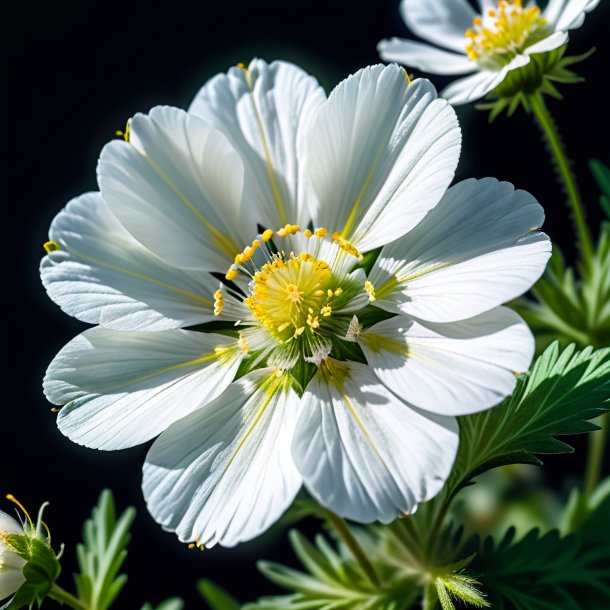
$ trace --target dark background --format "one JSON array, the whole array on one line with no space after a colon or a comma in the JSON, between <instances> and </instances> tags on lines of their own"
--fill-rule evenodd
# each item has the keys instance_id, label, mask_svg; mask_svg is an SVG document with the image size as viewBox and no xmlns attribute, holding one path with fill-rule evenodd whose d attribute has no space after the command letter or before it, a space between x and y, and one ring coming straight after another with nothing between
<instances>
[{"instance_id":1,"label":"dark background","mask_svg":"<svg viewBox=\"0 0 610 610\"><path fill-rule=\"evenodd\" d=\"M23 3L3 29L5 91L3 121L5 217L2 239L5 274L3 305L9 309L4 317L2 348L8 364L0 439L0 493L13 493L34 511L43 500L52 501L47 516L56 543L66 542L65 571L60 583L70 590L75 545L80 538L80 528L103 486L113 488L120 506L133 505L139 509L127 563L130 581L116 608L135 610L145 601L158 602L174 593L184 596L188 608L200 607L194 585L198 577L212 578L245 600L275 590L256 572L255 561L261 557L292 561L283 530L235 549L216 548L202 553L187 550L173 535L162 532L145 511L140 490L140 470L147 447L108 453L77 447L60 434L40 388L44 370L57 351L86 326L64 314L47 297L39 281L37 269L50 220L71 197L96 188L95 169L98 152L131 115L160 103L186 107L204 80L238 62L247 62L254 56L292 60L316 76L328 91L350 72L377 61L376 44L383 37L408 34L398 14L398 0L359 2L335 1L173 2L83 2L67 9L60 1L37 6ZM571 227L562 192L556 183L536 127L521 113L509 121L501 117L489 128L484 114L471 107L458 108L464 134L464 147L457 178L493 175L531 191L547 209L546 231L569 255L573 255ZM608 3L603 3L572 36L571 51L576 55L595 45L598 53L576 69L587 78L586 84L564 87L565 101L548 103L559 123L575 166L595 232L601 216L597 203L598 193L585 163L591 155L609 161L607 118L608 13ZM576 438L576 454L546 459L545 475L555 488L566 494L583 466L585 439ZM437 77L439 87L447 81Z\"/></svg>"}]
</instances>

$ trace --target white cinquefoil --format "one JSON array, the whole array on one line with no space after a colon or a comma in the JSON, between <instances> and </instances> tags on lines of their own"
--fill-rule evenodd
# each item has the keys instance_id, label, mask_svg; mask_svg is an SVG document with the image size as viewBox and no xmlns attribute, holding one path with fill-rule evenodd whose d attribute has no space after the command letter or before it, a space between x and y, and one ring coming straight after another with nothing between
<instances>
[{"instance_id":1,"label":"white cinquefoil","mask_svg":"<svg viewBox=\"0 0 610 610\"><path fill-rule=\"evenodd\" d=\"M409 82L402 67L370 66L344 80L327 98L315 79L290 63L255 60L247 67L236 67L204 84L188 111L161 106L131 119L129 141L113 141L104 148L98 166L99 193L88 193L70 202L52 223L41 275L49 295L68 313L95 326L71 341L50 364L43 386L50 401L61 405L58 428L76 443L107 450L129 447L156 437L144 466L143 489L151 515L183 541L231 546L260 534L282 515L302 485L321 503L338 514L360 522L389 522L437 494L449 474L459 441L456 416L492 407L514 390L516 373L527 370L533 354L533 336L520 318L500 304L525 292L540 275L550 254L550 241L540 230L544 212L532 196L496 179L468 180L451 187L462 140L454 111L426 79Z\"/></svg>"},{"instance_id":2,"label":"white cinquefoil","mask_svg":"<svg viewBox=\"0 0 610 610\"><path fill-rule=\"evenodd\" d=\"M382 40L377 47L383 60L400 63L433 74L454 75L469 74L447 86L440 94L456 105L471 102L481 98L498 86L510 72L525 67L534 55L555 50L568 42L568 31L582 26L586 14L599 5L599 0L549 0L543 11L535 0L524 3L520 0L478 0L479 11L478 15L467 0L401 0L400 9L404 21L414 33L432 44L396 38Z\"/></svg>"}]
</instances>

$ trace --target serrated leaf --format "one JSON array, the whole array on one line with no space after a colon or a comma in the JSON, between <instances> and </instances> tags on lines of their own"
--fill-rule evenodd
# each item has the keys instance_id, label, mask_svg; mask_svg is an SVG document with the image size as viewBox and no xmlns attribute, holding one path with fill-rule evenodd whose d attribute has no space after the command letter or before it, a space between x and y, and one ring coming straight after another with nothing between
<instances>
[{"instance_id":1,"label":"serrated leaf","mask_svg":"<svg viewBox=\"0 0 610 610\"><path fill-rule=\"evenodd\" d=\"M231 595L218 585L211 581L206 579L202 579L197 582L198 590L201 596L211 610L239 610L241 606L239 602Z\"/></svg>"},{"instance_id":2,"label":"serrated leaf","mask_svg":"<svg viewBox=\"0 0 610 610\"><path fill-rule=\"evenodd\" d=\"M483 412L458 418L460 426L460 444L455 464L444 491L445 497L450 497L475 476L497 466L512 463L540 464L535 454L570 452L572 447L554 437L560 435L573 434L595 430L596 426L588 421L610 409L610 348L594 350L590 348L578 352L573 344L561 352L557 343L553 343L536 361L530 373L519 379L515 392L497 407Z\"/></svg>"},{"instance_id":3,"label":"serrated leaf","mask_svg":"<svg viewBox=\"0 0 610 610\"><path fill-rule=\"evenodd\" d=\"M97 505L93 510L91 518L85 522L83 529L83 543L77 546L77 558L80 572L74 576L79 599L85 603L90 610L106 610L113 604L126 582L127 576L119 573L127 554L126 548L130 538L129 529L135 517L135 509L127 508L117 520L113 497L110 490L104 490L101 494Z\"/></svg>"},{"instance_id":4,"label":"serrated leaf","mask_svg":"<svg viewBox=\"0 0 610 610\"><path fill-rule=\"evenodd\" d=\"M480 579L483 583L495 609L536 610L576 610L604 608L610 607L610 572L607 567L610 554L610 539L607 515L610 508L610 499L606 499L585 522L580 532L563 537L555 530L542 536L537 529L532 530L520 540L514 541L514 530L509 530L499 543L488 537L472 565L481 573Z\"/></svg>"}]
</instances>

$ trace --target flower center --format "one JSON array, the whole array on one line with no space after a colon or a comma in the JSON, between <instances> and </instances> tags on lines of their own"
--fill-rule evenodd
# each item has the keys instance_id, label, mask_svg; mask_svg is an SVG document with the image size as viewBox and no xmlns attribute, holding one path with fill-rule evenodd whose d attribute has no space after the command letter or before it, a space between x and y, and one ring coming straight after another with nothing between
<instances>
[{"instance_id":1,"label":"flower center","mask_svg":"<svg viewBox=\"0 0 610 610\"><path fill-rule=\"evenodd\" d=\"M535 5L524 8L521 0L506 1L502 0L498 4L496 9L489 9L486 14L476 17L473 21L473 27L468 29L465 34L467 40L466 51L470 59L483 65L492 63L495 67L507 65L520 51L547 36L548 30L547 21L541 16L539 7Z\"/></svg>"},{"instance_id":2,"label":"flower center","mask_svg":"<svg viewBox=\"0 0 610 610\"><path fill-rule=\"evenodd\" d=\"M297 256L292 253L287 257L282 254L275 254L270 262L263 265L262 269L254 274L250 295L244 301L256 319L277 338L286 340L291 336L298 337L309 326L312 330L320 327L320 319L332 315L332 298L341 295L342 289L338 287L329 265L325 261L317 260L309 253L302 253Z\"/></svg>"}]
</instances>

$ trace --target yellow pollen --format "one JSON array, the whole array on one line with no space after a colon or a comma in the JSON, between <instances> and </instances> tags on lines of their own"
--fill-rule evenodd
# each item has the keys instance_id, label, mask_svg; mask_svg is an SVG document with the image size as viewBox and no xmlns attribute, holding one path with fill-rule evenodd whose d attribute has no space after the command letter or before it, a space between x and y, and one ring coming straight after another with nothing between
<instances>
[{"instance_id":1,"label":"yellow pollen","mask_svg":"<svg viewBox=\"0 0 610 610\"><path fill-rule=\"evenodd\" d=\"M261 236L264 242L268 242L273 236L274 232L270 229L266 229L262 234Z\"/></svg>"},{"instance_id":2,"label":"yellow pollen","mask_svg":"<svg viewBox=\"0 0 610 610\"><path fill-rule=\"evenodd\" d=\"M328 229L321 227L323 228L319 228L314 231L314 235L319 238L322 238L326 236L328 232Z\"/></svg>"},{"instance_id":3,"label":"yellow pollen","mask_svg":"<svg viewBox=\"0 0 610 610\"><path fill-rule=\"evenodd\" d=\"M233 268L232 268L226 273L225 278L229 281L230 281L236 278L238 274L238 270Z\"/></svg>"},{"instance_id":4,"label":"yellow pollen","mask_svg":"<svg viewBox=\"0 0 610 610\"><path fill-rule=\"evenodd\" d=\"M367 280L365 283L364 287L366 292L367 292L368 296L370 302L374 302L376 299L375 289L373 283Z\"/></svg>"},{"instance_id":5,"label":"yellow pollen","mask_svg":"<svg viewBox=\"0 0 610 610\"><path fill-rule=\"evenodd\" d=\"M214 306L214 316L219 316L221 313L224 306L223 295L221 290L219 288L214 294L215 301Z\"/></svg>"},{"instance_id":6,"label":"yellow pollen","mask_svg":"<svg viewBox=\"0 0 610 610\"><path fill-rule=\"evenodd\" d=\"M124 131L119 130L115 131L115 135L118 137L123 137L124 141L129 142L130 140L130 127L131 119L130 119L126 122L126 126Z\"/></svg>"},{"instance_id":7,"label":"yellow pollen","mask_svg":"<svg viewBox=\"0 0 610 610\"><path fill-rule=\"evenodd\" d=\"M58 243L54 241L47 241L47 242L43 244L43 246L46 252L49 253L56 251L60 249L60 247Z\"/></svg>"},{"instance_id":8,"label":"yellow pollen","mask_svg":"<svg viewBox=\"0 0 610 610\"><path fill-rule=\"evenodd\" d=\"M304 231L303 234L306 238L311 238L313 234L311 230L308 229Z\"/></svg>"},{"instance_id":9,"label":"yellow pollen","mask_svg":"<svg viewBox=\"0 0 610 610\"><path fill-rule=\"evenodd\" d=\"M288 284L286 288L288 295L285 299L290 300L293 302L299 302L300 300L300 292L297 286L293 284Z\"/></svg>"}]
</instances>

